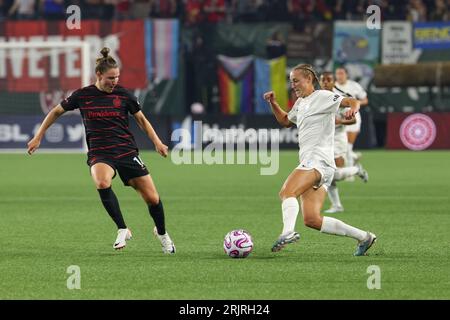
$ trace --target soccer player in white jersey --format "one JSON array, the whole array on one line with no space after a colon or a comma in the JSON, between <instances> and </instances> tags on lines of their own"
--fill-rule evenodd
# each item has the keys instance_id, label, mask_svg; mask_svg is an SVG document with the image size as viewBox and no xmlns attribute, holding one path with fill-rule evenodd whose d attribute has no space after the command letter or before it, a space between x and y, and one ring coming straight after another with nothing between
<instances>
[{"instance_id":1,"label":"soccer player in white jersey","mask_svg":"<svg viewBox=\"0 0 450 320\"><path fill-rule=\"evenodd\" d=\"M285 112L276 101L275 93L271 91L264 94L264 99L268 101L278 122L285 127L297 126L299 143L299 165L293 170L284 183L279 194L282 204L283 231L272 247L273 252L281 250L286 244L293 243L299 240L300 236L295 230L296 219L300 208L298 198L300 197L304 224L308 227L318 230L324 233L350 237L359 241L354 255L359 256L364 255L376 240L376 236L370 232L361 230L332 217L321 216L321 208L325 199L327 190L332 181L335 169L333 149L334 141L335 117L336 112L339 107L351 107L345 114L346 119L353 117L359 109L359 103L356 99L344 97L325 90L316 90L314 85L319 83L315 72L310 65L302 64L295 67L290 74L291 87L298 98L290 112Z\"/></svg>"},{"instance_id":2,"label":"soccer player in white jersey","mask_svg":"<svg viewBox=\"0 0 450 320\"><path fill-rule=\"evenodd\" d=\"M350 119L345 119L344 114L349 108L339 108L336 114L335 123L334 146L334 159L336 167L333 180L328 190L328 196L332 206L324 213L334 213L343 212L344 210L343 206L340 200L339 193L336 182L357 175L366 183L368 180L368 175L360 163L354 166L344 167L345 162L344 158L346 154L347 146L347 135L344 127L356 123L356 119L354 116ZM320 77L320 84L322 89L330 91L340 95L343 95L334 88L335 82L333 72L323 72Z\"/></svg>"},{"instance_id":3,"label":"soccer player in white jersey","mask_svg":"<svg viewBox=\"0 0 450 320\"><path fill-rule=\"evenodd\" d=\"M336 81L335 86L336 90L341 93L349 96L359 100L361 106L365 106L368 104L368 100L366 91L356 82L352 80L348 79L348 75L347 70L343 67L338 67L335 72ZM346 126L346 130L348 138L348 148L346 158L346 166L353 166L355 159L359 158L353 151L353 146L360 132L361 128L361 117L358 112L356 115L356 123L352 125Z\"/></svg>"}]
</instances>

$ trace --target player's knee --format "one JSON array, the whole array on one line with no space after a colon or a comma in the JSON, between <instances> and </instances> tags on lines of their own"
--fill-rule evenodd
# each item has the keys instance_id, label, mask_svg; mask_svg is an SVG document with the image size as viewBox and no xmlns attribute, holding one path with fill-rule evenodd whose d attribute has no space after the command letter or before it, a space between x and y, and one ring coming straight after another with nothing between
<instances>
[{"instance_id":1,"label":"player's knee","mask_svg":"<svg viewBox=\"0 0 450 320\"><path fill-rule=\"evenodd\" d=\"M316 217L304 217L304 225L307 227L315 229L320 229L321 225L321 220Z\"/></svg>"},{"instance_id":2,"label":"player's knee","mask_svg":"<svg viewBox=\"0 0 450 320\"><path fill-rule=\"evenodd\" d=\"M159 194L157 193L147 193L149 194L145 194L144 197L145 202L149 205L157 205L159 203L160 199Z\"/></svg>"},{"instance_id":3,"label":"player's knee","mask_svg":"<svg viewBox=\"0 0 450 320\"><path fill-rule=\"evenodd\" d=\"M292 197L296 197L295 193L290 191L283 187L280 191L279 193L279 197L282 201L288 198Z\"/></svg>"},{"instance_id":4,"label":"player's knee","mask_svg":"<svg viewBox=\"0 0 450 320\"><path fill-rule=\"evenodd\" d=\"M95 182L97 189L105 189L110 187L111 185L111 181L107 179L102 179L100 180L96 180Z\"/></svg>"}]
</instances>

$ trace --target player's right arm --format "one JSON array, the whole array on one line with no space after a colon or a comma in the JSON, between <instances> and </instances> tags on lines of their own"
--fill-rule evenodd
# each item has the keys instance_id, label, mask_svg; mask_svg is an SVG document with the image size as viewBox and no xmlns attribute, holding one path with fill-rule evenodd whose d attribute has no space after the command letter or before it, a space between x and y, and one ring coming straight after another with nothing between
<instances>
[{"instance_id":1,"label":"player's right arm","mask_svg":"<svg viewBox=\"0 0 450 320\"><path fill-rule=\"evenodd\" d=\"M285 112L279 105L276 100L275 94L273 91L269 91L264 94L264 99L270 104L272 111L274 114L279 124L284 127L290 127L294 125L295 124L291 122L288 117L288 113Z\"/></svg>"},{"instance_id":2,"label":"player's right arm","mask_svg":"<svg viewBox=\"0 0 450 320\"><path fill-rule=\"evenodd\" d=\"M356 117L353 116L351 119L347 119L341 118L337 116L336 116L335 120L335 124L338 125L351 125L356 123Z\"/></svg>"},{"instance_id":3,"label":"player's right arm","mask_svg":"<svg viewBox=\"0 0 450 320\"><path fill-rule=\"evenodd\" d=\"M351 120L359 110L360 108L360 102L356 99L347 97L342 99L339 107L342 108L350 107L349 108L345 113L344 116L344 119L349 120Z\"/></svg>"},{"instance_id":4,"label":"player's right arm","mask_svg":"<svg viewBox=\"0 0 450 320\"><path fill-rule=\"evenodd\" d=\"M35 135L28 143L28 154L32 154L33 153L38 149L42 139L46 131L62 114L66 112L59 103L58 105L51 110L47 115L37 131Z\"/></svg>"}]
</instances>

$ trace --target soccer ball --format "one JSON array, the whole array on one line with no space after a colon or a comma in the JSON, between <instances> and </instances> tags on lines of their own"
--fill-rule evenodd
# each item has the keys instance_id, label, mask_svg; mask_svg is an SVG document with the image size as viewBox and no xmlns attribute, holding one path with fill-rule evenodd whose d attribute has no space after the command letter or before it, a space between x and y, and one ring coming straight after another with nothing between
<instances>
[{"instance_id":1,"label":"soccer ball","mask_svg":"<svg viewBox=\"0 0 450 320\"><path fill-rule=\"evenodd\" d=\"M244 258L248 256L252 252L253 248L253 242L250 234L245 230L239 229L241 230L235 230L231 231L225 236L223 245L225 253L229 256L233 258Z\"/></svg>"}]
</instances>

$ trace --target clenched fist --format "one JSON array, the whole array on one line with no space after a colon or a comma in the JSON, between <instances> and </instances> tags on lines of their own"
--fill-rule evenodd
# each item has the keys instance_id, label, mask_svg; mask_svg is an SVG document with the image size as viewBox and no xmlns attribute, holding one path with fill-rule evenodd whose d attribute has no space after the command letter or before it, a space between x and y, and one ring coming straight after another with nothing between
<instances>
[{"instance_id":1,"label":"clenched fist","mask_svg":"<svg viewBox=\"0 0 450 320\"><path fill-rule=\"evenodd\" d=\"M275 93L272 91L268 91L270 92L266 92L263 97L265 98L263 99L271 103L275 101L276 97L275 98Z\"/></svg>"}]
</instances>

